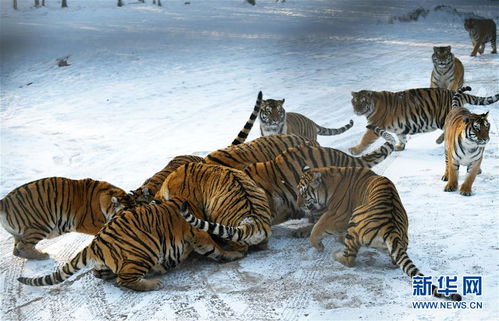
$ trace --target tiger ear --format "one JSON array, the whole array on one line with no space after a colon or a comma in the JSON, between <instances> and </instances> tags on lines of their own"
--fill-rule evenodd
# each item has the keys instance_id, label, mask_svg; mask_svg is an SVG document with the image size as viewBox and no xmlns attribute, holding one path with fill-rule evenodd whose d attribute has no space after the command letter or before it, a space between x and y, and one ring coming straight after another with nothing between
<instances>
[{"instance_id":1,"label":"tiger ear","mask_svg":"<svg viewBox=\"0 0 499 321\"><path fill-rule=\"evenodd\" d=\"M113 196L111 198L111 202L116 205L118 204L118 200L117 197Z\"/></svg>"},{"instance_id":2,"label":"tiger ear","mask_svg":"<svg viewBox=\"0 0 499 321\"><path fill-rule=\"evenodd\" d=\"M281 104L284 104L285 100L284 97L281 101Z\"/></svg>"},{"instance_id":3,"label":"tiger ear","mask_svg":"<svg viewBox=\"0 0 499 321\"><path fill-rule=\"evenodd\" d=\"M488 111L484 114L482 114L482 117L487 118L487 117L489 113L489 111Z\"/></svg>"},{"instance_id":4,"label":"tiger ear","mask_svg":"<svg viewBox=\"0 0 499 321\"><path fill-rule=\"evenodd\" d=\"M466 125L470 120L470 118L468 116L464 116L463 119L463 121Z\"/></svg>"},{"instance_id":5,"label":"tiger ear","mask_svg":"<svg viewBox=\"0 0 499 321\"><path fill-rule=\"evenodd\" d=\"M435 46L433 46L433 49L436 54L437 51L437 47Z\"/></svg>"},{"instance_id":6,"label":"tiger ear","mask_svg":"<svg viewBox=\"0 0 499 321\"><path fill-rule=\"evenodd\" d=\"M311 168L309 166L305 166L302 168L302 172L305 173L309 172Z\"/></svg>"}]
</instances>

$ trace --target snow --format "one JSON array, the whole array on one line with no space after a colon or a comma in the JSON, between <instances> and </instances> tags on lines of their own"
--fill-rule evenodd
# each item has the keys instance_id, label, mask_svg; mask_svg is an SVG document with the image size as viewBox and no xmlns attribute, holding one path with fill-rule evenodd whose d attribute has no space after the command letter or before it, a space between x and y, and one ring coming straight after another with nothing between
<instances>
[{"instance_id":1,"label":"snow","mask_svg":"<svg viewBox=\"0 0 499 321\"><path fill-rule=\"evenodd\" d=\"M367 121L352 113L350 92L364 89L393 91L429 86L432 46L448 44L465 65L465 83L473 88L472 94L483 96L499 93L499 55L491 55L488 43L485 56L470 57L471 43L462 23L463 16L435 10L415 22L389 22L391 18L405 15L420 7L431 10L442 3L463 13L498 19L499 3L492 1L409 1L289 0L283 3L261 0L254 7L242 0L180 1L163 1L163 7L128 0L120 9L113 0L69 0L69 8L61 9L59 1L47 0L47 7L34 9L31 1L18 1L19 10L13 11L10 0L0 0L1 83L0 114L0 197L27 181L50 176L103 179L127 190L134 189L178 154L203 155L230 144L252 111L258 90L262 90L265 98L286 99L287 110L301 112L324 126L340 127L353 118L355 127L339 136L319 137L320 144L345 151L359 141ZM27 287L17 282L17 277L48 274L88 244L90 237L74 233L39 243L39 248L50 253L52 260L34 262L12 256L13 237L0 228L0 320L149 320L153 319L188 320L492 320L498 318L499 291L497 213L499 162L498 125L499 113L497 105L470 107L478 112L490 111L491 137L471 198L443 192L443 146L434 143L440 132L411 136L405 151L393 155L374 169L394 181L409 216L409 255L422 272L430 276L483 275L483 296L464 298L465 302L482 301L483 309L413 309L411 303L422 299L413 296L409 278L399 269L392 269L387 255L372 249L361 250L355 268L342 267L330 255L341 247L332 237L325 240L326 251L319 253L305 239L293 238L291 228L276 226L267 251L255 252L236 262L220 264L194 256L161 278L167 287L154 293L137 293L94 278L88 271L50 288ZM70 66L58 68L56 60L68 56ZM258 138L259 131L256 127L248 139Z\"/></svg>"}]
</instances>

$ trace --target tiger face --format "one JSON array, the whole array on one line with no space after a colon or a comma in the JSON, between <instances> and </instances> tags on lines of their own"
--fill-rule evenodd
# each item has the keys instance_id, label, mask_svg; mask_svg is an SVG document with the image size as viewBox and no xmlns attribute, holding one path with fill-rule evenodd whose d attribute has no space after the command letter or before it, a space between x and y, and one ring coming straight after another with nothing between
<instances>
[{"instance_id":1,"label":"tiger face","mask_svg":"<svg viewBox=\"0 0 499 321\"><path fill-rule=\"evenodd\" d=\"M487 144L489 140L489 136L490 124L487 119L488 113L483 114L472 114L468 116L463 119L464 123L467 124L468 132L468 138L476 143L477 145L482 147Z\"/></svg>"},{"instance_id":2,"label":"tiger face","mask_svg":"<svg viewBox=\"0 0 499 321\"><path fill-rule=\"evenodd\" d=\"M475 22L476 19L470 18L466 18L464 22L464 26L465 30L469 32L470 31L474 28Z\"/></svg>"},{"instance_id":3,"label":"tiger face","mask_svg":"<svg viewBox=\"0 0 499 321\"><path fill-rule=\"evenodd\" d=\"M129 209L134 208L136 204L132 196L128 194L124 191L118 188L110 188L100 194L100 202L101 210L107 220L111 219L115 215L121 211L125 209Z\"/></svg>"},{"instance_id":4,"label":"tiger face","mask_svg":"<svg viewBox=\"0 0 499 321\"><path fill-rule=\"evenodd\" d=\"M444 46L442 47L433 47L434 52L432 56L432 60L434 65L437 67L443 68L450 64L453 60L454 56L451 52L451 46Z\"/></svg>"},{"instance_id":5,"label":"tiger face","mask_svg":"<svg viewBox=\"0 0 499 321\"><path fill-rule=\"evenodd\" d=\"M303 169L303 173L297 186L298 193L297 194L297 205L304 211L309 214L312 214L320 212L326 207L326 199L320 196L325 195L321 189L322 184L321 173L318 171L311 170L307 165Z\"/></svg>"},{"instance_id":6,"label":"tiger face","mask_svg":"<svg viewBox=\"0 0 499 321\"><path fill-rule=\"evenodd\" d=\"M352 92L352 100L351 100L354 111L355 114L359 116L363 115L367 115L371 114L374 110L373 94L371 91L365 90L361 90L363 91L356 92Z\"/></svg>"},{"instance_id":7,"label":"tiger face","mask_svg":"<svg viewBox=\"0 0 499 321\"><path fill-rule=\"evenodd\" d=\"M260 121L267 131L274 131L278 132L282 128L286 118L286 114L285 110L283 106L285 99L280 100L268 99L267 100L263 100L261 109L260 114Z\"/></svg>"}]
</instances>

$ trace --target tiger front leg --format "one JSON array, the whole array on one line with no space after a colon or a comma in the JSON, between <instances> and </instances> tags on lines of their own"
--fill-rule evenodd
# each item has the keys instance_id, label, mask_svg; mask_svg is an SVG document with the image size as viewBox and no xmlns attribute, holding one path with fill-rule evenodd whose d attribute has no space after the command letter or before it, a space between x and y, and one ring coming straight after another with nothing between
<instances>
[{"instance_id":1,"label":"tiger front leg","mask_svg":"<svg viewBox=\"0 0 499 321\"><path fill-rule=\"evenodd\" d=\"M200 254L208 257L216 261L223 262L228 262L236 260L241 258L245 256L248 250L248 246L241 247L241 251L232 251L224 249L213 240L209 234L203 231L197 230L195 232L195 238L193 243L194 251Z\"/></svg>"},{"instance_id":2,"label":"tiger front leg","mask_svg":"<svg viewBox=\"0 0 499 321\"><path fill-rule=\"evenodd\" d=\"M335 212L325 212L320 218L313 228L310 237L310 244L320 252L324 251L324 246L321 240L327 235L338 235L338 233L345 230L345 223L337 219L340 217L344 217L344 215L339 215Z\"/></svg>"},{"instance_id":3,"label":"tiger front leg","mask_svg":"<svg viewBox=\"0 0 499 321\"><path fill-rule=\"evenodd\" d=\"M473 57L476 56L477 52L479 51L480 47L482 44L482 39L477 40L479 41L473 42L473 45L474 47L470 55L471 56Z\"/></svg>"},{"instance_id":4,"label":"tiger front leg","mask_svg":"<svg viewBox=\"0 0 499 321\"><path fill-rule=\"evenodd\" d=\"M163 284L160 280L156 279L144 279L144 277L148 271L152 268L152 264L148 261L147 262L134 262L132 263L128 262L124 264L118 273L117 282L119 285L128 288L138 291L154 291L163 288Z\"/></svg>"},{"instance_id":5,"label":"tiger front leg","mask_svg":"<svg viewBox=\"0 0 499 321\"><path fill-rule=\"evenodd\" d=\"M449 192L456 191L458 186L458 176L459 164L453 162L452 155L447 155L448 158L447 163L446 169L446 173L448 180L448 182L444 189L445 192Z\"/></svg>"},{"instance_id":6,"label":"tiger front leg","mask_svg":"<svg viewBox=\"0 0 499 321\"><path fill-rule=\"evenodd\" d=\"M461 186L460 189L460 194L464 196L471 196L472 192L472 185L474 181L480 170L481 160L482 162L482 156L480 159L472 164L469 172L465 180Z\"/></svg>"},{"instance_id":7,"label":"tiger front leg","mask_svg":"<svg viewBox=\"0 0 499 321\"><path fill-rule=\"evenodd\" d=\"M357 155L361 153L366 149L380 137L372 130L371 129L367 129L358 145L357 145L353 147L349 148L349 152L353 155Z\"/></svg>"},{"instance_id":8,"label":"tiger front leg","mask_svg":"<svg viewBox=\"0 0 499 321\"><path fill-rule=\"evenodd\" d=\"M349 234L351 227L345 235L345 239L344 243L345 245L343 250L340 250L333 253L333 258L340 263L348 267L353 267L355 264L355 260L359 249L361 245L358 239L355 234Z\"/></svg>"}]
</instances>

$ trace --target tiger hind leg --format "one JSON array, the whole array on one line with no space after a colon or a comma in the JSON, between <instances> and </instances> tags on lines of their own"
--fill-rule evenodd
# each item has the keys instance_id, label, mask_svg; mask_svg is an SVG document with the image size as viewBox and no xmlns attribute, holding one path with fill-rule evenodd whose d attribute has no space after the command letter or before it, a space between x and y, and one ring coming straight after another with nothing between
<instances>
[{"instance_id":1,"label":"tiger hind leg","mask_svg":"<svg viewBox=\"0 0 499 321\"><path fill-rule=\"evenodd\" d=\"M352 235L347 230L347 234L345 236L344 249L337 251L333 253L333 258L340 263L348 267L353 267L355 264L355 260L359 249L361 245L357 237Z\"/></svg>"},{"instance_id":2,"label":"tiger hind leg","mask_svg":"<svg viewBox=\"0 0 499 321\"><path fill-rule=\"evenodd\" d=\"M213 240L209 234L205 232L200 230L195 230L195 238L193 243L194 251L200 254L208 257L216 261L223 262L227 262L236 260L241 258L245 256L248 250L248 246L244 245L240 247L240 251L236 250L237 251L225 250Z\"/></svg>"},{"instance_id":3,"label":"tiger hind leg","mask_svg":"<svg viewBox=\"0 0 499 321\"><path fill-rule=\"evenodd\" d=\"M24 233L22 237L15 239L15 244L13 254L16 256L28 259L41 260L46 259L50 256L47 253L39 251L35 247L40 240L45 239L48 235L48 233L36 229L28 228Z\"/></svg>"},{"instance_id":4,"label":"tiger hind leg","mask_svg":"<svg viewBox=\"0 0 499 321\"><path fill-rule=\"evenodd\" d=\"M117 277L117 281L118 285L138 291L154 291L163 288L163 284L160 280L156 279L144 279L145 273L153 267L149 264L144 262L143 264L129 263L124 264L118 273Z\"/></svg>"},{"instance_id":5,"label":"tiger hind leg","mask_svg":"<svg viewBox=\"0 0 499 321\"><path fill-rule=\"evenodd\" d=\"M497 54L497 47L496 40L495 38L491 40L492 51L490 52L493 54Z\"/></svg>"},{"instance_id":6,"label":"tiger hind leg","mask_svg":"<svg viewBox=\"0 0 499 321\"><path fill-rule=\"evenodd\" d=\"M97 266L92 269L92 274L97 278L105 280L111 280L116 278L117 276L111 269L104 265L99 265L101 266Z\"/></svg>"}]
</instances>

